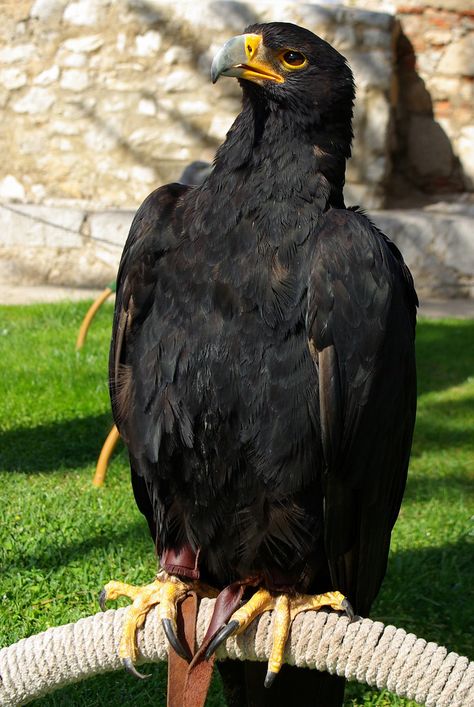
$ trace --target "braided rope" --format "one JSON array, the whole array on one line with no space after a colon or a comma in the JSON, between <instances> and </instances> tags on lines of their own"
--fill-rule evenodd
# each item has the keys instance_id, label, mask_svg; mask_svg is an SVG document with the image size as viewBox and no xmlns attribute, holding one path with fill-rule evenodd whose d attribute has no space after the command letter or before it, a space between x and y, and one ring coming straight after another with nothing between
<instances>
[{"instance_id":1,"label":"braided rope","mask_svg":"<svg viewBox=\"0 0 474 707\"><path fill-rule=\"evenodd\" d=\"M352 623L344 616L322 610L318 612L305 612L295 617L285 652L285 661L291 665L314 668L396 693L430 707L474 707L474 664L467 659L397 628L367 619L361 619ZM0 650L0 705L11 707L26 703L59 688L95 675L120 669L121 665L117 652L126 608L97 614L80 620L76 623L53 628ZM270 655L273 617L271 612L266 612L239 637L232 637L217 651L218 658L266 661ZM167 645L156 608L149 613L144 626L137 634L141 663L167 660ZM197 625L197 638L200 643L211 618L214 600L203 599L200 606Z\"/></svg>"}]
</instances>

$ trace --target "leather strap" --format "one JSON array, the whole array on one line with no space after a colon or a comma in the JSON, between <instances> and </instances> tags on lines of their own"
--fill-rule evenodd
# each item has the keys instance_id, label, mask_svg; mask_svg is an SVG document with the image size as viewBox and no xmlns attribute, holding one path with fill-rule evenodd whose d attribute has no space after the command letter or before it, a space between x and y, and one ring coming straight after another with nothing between
<instances>
[{"instance_id":1,"label":"leather strap","mask_svg":"<svg viewBox=\"0 0 474 707\"><path fill-rule=\"evenodd\" d=\"M183 707L204 707L207 694L209 689L215 658L215 653L209 660L205 660L205 653L209 644L217 631L228 621L241 602L245 587L245 583L234 583L223 589L217 597L212 617L203 642L189 666L185 682Z\"/></svg>"},{"instance_id":2,"label":"leather strap","mask_svg":"<svg viewBox=\"0 0 474 707\"><path fill-rule=\"evenodd\" d=\"M198 599L194 592L190 593L178 607L177 616L177 627L179 639L188 647L193 658L189 666L170 646L169 653L168 678L168 696L167 707L204 707L211 680L215 658L214 654L208 661L204 657L208 646L215 634L230 618L239 605L246 587L255 583L255 577L242 582L237 582L228 586L221 591L217 598L209 626L201 646L195 652L196 636L196 625L198 609Z\"/></svg>"},{"instance_id":3,"label":"leather strap","mask_svg":"<svg viewBox=\"0 0 474 707\"><path fill-rule=\"evenodd\" d=\"M184 699L181 707L204 707L210 684L215 660L215 654L208 661L204 659L204 653L200 653L200 655L196 654L187 671L184 686Z\"/></svg>"},{"instance_id":4,"label":"leather strap","mask_svg":"<svg viewBox=\"0 0 474 707\"><path fill-rule=\"evenodd\" d=\"M193 656L195 652L196 638L196 622L199 603L196 593L192 592L182 601L178 607L177 616L177 630L179 639L185 648L187 648ZM188 669L188 662L176 653L173 648L169 645L168 670L167 707L183 707L184 701L184 692Z\"/></svg>"},{"instance_id":5,"label":"leather strap","mask_svg":"<svg viewBox=\"0 0 474 707\"><path fill-rule=\"evenodd\" d=\"M200 651L204 648L205 650L217 631L226 623L237 608L242 598L245 588L245 584L241 582L236 582L224 588L219 594L216 600L211 620L203 641Z\"/></svg>"},{"instance_id":6,"label":"leather strap","mask_svg":"<svg viewBox=\"0 0 474 707\"><path fill-rule=\"evenodd\" d=\"M172 548L167 548L163 550L160 561L160 565L168 574L190 578L196 580L200 578L199 563L199 549L196 553L189 544L185 544L178 549Z\"/></svg>"}]
</instances>

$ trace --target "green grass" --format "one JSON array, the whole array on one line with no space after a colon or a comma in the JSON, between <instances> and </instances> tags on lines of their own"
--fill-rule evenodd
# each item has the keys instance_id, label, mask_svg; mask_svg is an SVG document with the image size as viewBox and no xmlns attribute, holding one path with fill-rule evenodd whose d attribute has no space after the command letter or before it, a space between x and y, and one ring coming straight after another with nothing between
<instances>
[{"instance_id":1,"label":"green grass","mask_svg":"<svg viewBox=\"0 0 474 707\"><path fill-rule=\"evenodd\" d=\"M111 423L106 380L107 351L110 332L111 306L103 307L94 323L83 353L74 352L75 337L86 307L85 303L0 308L0 503L3 521L0 532L0 645L9 645L20 638L96 612L98 591L109 578L121 578L133 582L147 582L155 572L153 548L144 519L136 508L130 487L127 460L122 448L113 458L106 487L97 491L91 484L96 458ZM372 616L472 657L474 568L472 548L474 506L471 487L474 462L474 321L421 321L418 328L419 392L418 420L407 492L394 535L387 577ZM94 678L35 702L36 707L113 705L146 707L164 704L165 666L147 666L155 679L142 683L121 672ZM386 693L373 692L367 687L351 684L347 691L346 705L361 707L414 705ZM223 704L219 685L216 680L208 703L216 707Z\"/></svg>"}]
</instances>

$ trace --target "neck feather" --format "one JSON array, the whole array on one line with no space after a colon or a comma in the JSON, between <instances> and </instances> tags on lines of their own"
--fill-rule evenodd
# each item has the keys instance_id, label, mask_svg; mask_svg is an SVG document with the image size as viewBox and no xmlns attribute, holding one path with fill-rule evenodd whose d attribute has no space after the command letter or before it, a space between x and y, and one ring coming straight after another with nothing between
<instances>
[{"instance_id":1,"label":"neck feather","mask_svg":"<svg viewBox=\"0 0 474 707\"><path fill-rule=\"evenodd\" d=\"M285 197L285 189L288 194L300 187L309 200L312 196L316 206L324 210L330 207L344 207L343 194L346 161L351 152L351 114L340 116L339 121L325 119L315 110L308 114L286 108L262 98L262 93L252 87L243 91L243 108L230 130L225 141L217 152L212 180L222 183L223 179L230 180L233 190L242 178L242 169L247 170L254 189L257 174L263 191L268 191L277 199Z\"/></svg>"}]
</instances>

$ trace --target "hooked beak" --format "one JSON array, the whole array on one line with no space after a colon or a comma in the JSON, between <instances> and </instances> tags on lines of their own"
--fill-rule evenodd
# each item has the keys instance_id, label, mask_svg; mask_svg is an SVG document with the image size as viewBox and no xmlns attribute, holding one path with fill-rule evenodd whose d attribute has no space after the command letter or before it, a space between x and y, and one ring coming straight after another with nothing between
<instances>
[{"instance_id":1,"label":"hooked beak","mask_svg":"<svg viewBox=\"0 0 474 707\"><path fill-rule=\"evenodd\" d=\"M285 81L280 74L276 73L274 69L263 56L263 39L261 35L253 34L246 34L234 37L227 41L215 56L211 66L211 79L214 84L220 76L225 76L241 78L259 83L263 80L269 80L280 83Z\"/></svg>"}]
</instances>

